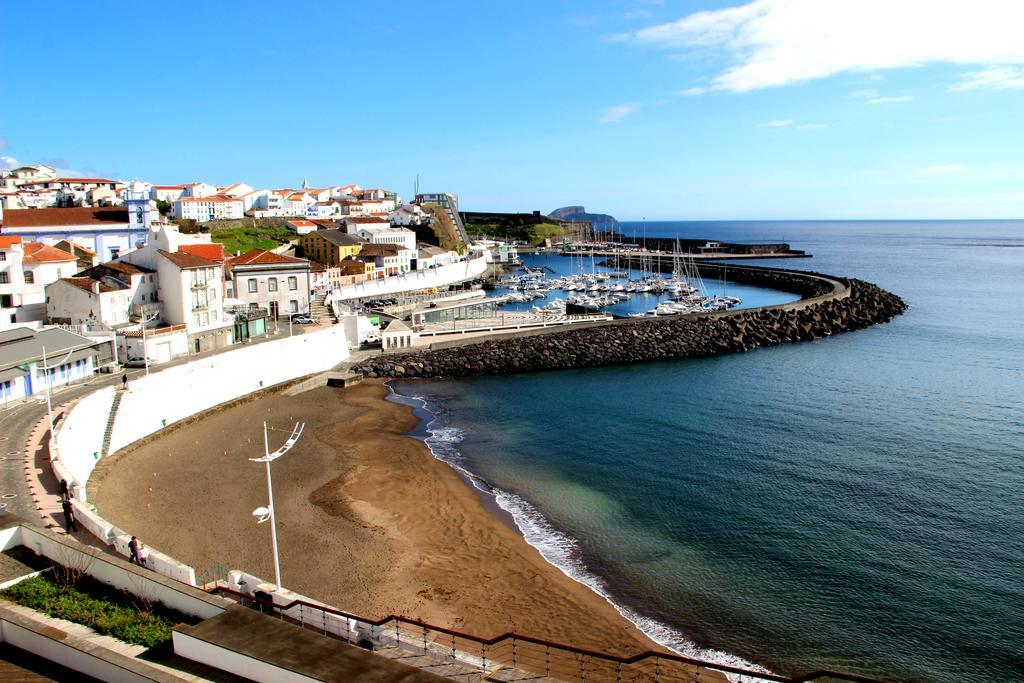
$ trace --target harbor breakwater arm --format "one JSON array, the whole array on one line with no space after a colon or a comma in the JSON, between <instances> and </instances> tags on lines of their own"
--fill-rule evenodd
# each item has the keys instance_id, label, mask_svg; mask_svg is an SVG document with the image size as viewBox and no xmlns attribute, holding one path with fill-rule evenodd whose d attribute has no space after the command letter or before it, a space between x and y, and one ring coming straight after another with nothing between
<instances>
[{"instance_id":1,"label":"harbor breakwater arm","mask_svg":"<svg viewBox=\"0 0 1024 683\"><path fill-rule=\"evenodd\" d=\"M352 369L369 377L460 377L575 368L683 358L699 358L791 342L812 340L885 322L906 311L906 304L897 296L869 282L800 271L719 264L700 264L701 275L706 278L726 275L729 280L799 293L802 298L792 303L715 313L617 320L598 325L495 339L448 348L388 354L367 359Z\"/></svg>"}]
</instances>

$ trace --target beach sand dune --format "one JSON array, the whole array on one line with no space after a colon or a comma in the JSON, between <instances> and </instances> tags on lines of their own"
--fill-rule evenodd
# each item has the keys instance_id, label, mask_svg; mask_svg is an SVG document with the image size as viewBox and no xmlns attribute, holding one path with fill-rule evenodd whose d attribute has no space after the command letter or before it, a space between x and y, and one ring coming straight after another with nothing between
<instances>
[{"instance_id":1,"label":"beach sand dune","mask_svg":"<svg viewBox=\"0 0 1024 683\"><path fill-rule=\"evenodd\" d=\"M202 579L226 568L237 568L273 580L269 525L256 525L250 511L267 503L265 467L246 459L263 455L263 420L279 431L271 431L271 449L281 444L296 421L305 421L306 431L291 452L273 464L283 585L289 589L372 619L395 613L486 637L510 630L573 645L625 654L657 647L601 597L564 575L486 508L479 495L448 466L434 458L422 442L406 435L417 423L409 407L386 401L387 388L375 382L342 390L321 388L291 398L277 393L213 412L103 462L90 482L90 492L105 517L152 546L194 566Z\"/></svg>"}]
</instances>

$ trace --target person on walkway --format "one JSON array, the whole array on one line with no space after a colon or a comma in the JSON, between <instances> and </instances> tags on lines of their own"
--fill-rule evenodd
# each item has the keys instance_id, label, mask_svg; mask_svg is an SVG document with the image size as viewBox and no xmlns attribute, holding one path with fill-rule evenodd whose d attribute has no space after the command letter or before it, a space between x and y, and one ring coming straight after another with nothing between
<instances>
[{"instance_id":1,"label":"person on walkway","mask_svg":"<svg viewBox=\"0 0 1024 683\"><path fill-rule=\"evenodd\" d=\"M65 521L66 533L78 532L77 522L75 518L74 509L72 503L67 499L62 500L62 508Z\"/></svg>"},{"instance_id":2,"label":"person on walkway","mask_svg":"<svg viewBox=\"0 0 1024 683\"><path fill-rule=\"evenodd\" d=\"M66 479L61 479L59 485L59 490L60 496L62 500L67 500L70 498L69 493L69 487Z\"/></svg>"},{"instance_id":3,"label":"person on walkway","mask_svg":"<svg viewBox=\"0 0 1024 683\"><path fill-rule=\"evenodd\" d=\"M141 565L141 562L139 552L139 543L136 536L133 535L128 545L130 553L129 562Z\"/></svg>"},{"instance_id":4,"label":"person on walkway","mask_svg":"<svg viewBox=\"0 0 1024 683\"><path fill-rule=\"evenodd\" d=\"M123 390L127 390L128 381L128 377L126 373L124 373L121 378Z\"/></svg>"},{"instance_id":5,"label":"person on walkway","mask_svg":"<svg viewBox=\"0 0 1024 683\"><path fill-rule=\"evenodd\" d=\"M143 543L140 542L138 546L139 565L144 568L148 568L148 551Z\"/></svg>"}]
</instances>

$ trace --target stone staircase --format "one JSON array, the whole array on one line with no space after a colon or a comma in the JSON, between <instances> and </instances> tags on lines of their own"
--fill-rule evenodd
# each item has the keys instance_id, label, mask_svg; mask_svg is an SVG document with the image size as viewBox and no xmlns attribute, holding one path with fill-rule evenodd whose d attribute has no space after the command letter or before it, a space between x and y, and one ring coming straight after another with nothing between
<instances>
[{"instance_id":1,"label":"stone staircase","mask_svg":"<svg viewBox=\"0 0 1024 683\"><path fill-rule=\"evenodd\" d=\"M324 294L318 296L310 302L310 316L314 319L333 316L333 312L327 301L328 294Z\"/></svg>"},{"instance_id":2,"label":"stone staircase","mask_svg":"<svg viewBox=\"0 0 1024 683\"><path fill-rule=\"evenodd\" d=\"M119 392L115 389L115 393L106 425L105 427L101 450L100 457L104 458L108 456L114 423L124 392Z\"/></svg>"}]
</instances>

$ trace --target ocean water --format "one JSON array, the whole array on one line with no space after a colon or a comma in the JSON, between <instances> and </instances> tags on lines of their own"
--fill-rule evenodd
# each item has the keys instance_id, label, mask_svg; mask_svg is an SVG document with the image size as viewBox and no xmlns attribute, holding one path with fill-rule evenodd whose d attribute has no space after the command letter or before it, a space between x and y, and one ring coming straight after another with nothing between
<instances>
[{"instance_id":1,"label":"ocean water","mask_svg":"<svg viewBox=\"0 0 1024 683\"><path fill-rule=\"evenodd\" d=\"M733 241L786 241L815 255L808 260L779 261L776 265L868 279L902 296L911 308L889 324L821 340L708 359L463 380L397 383L396 392L422 401L427 439L437 455L473 474L514 514L527 539L565 571L593 585L650 634L680 650L726 661L747 661L787 675L825 668L903 680L1024 682L1024 222L1002 222L833 222L649 223L634 228L651 236L705 237Z\"/></svg>"}]
</instances>

